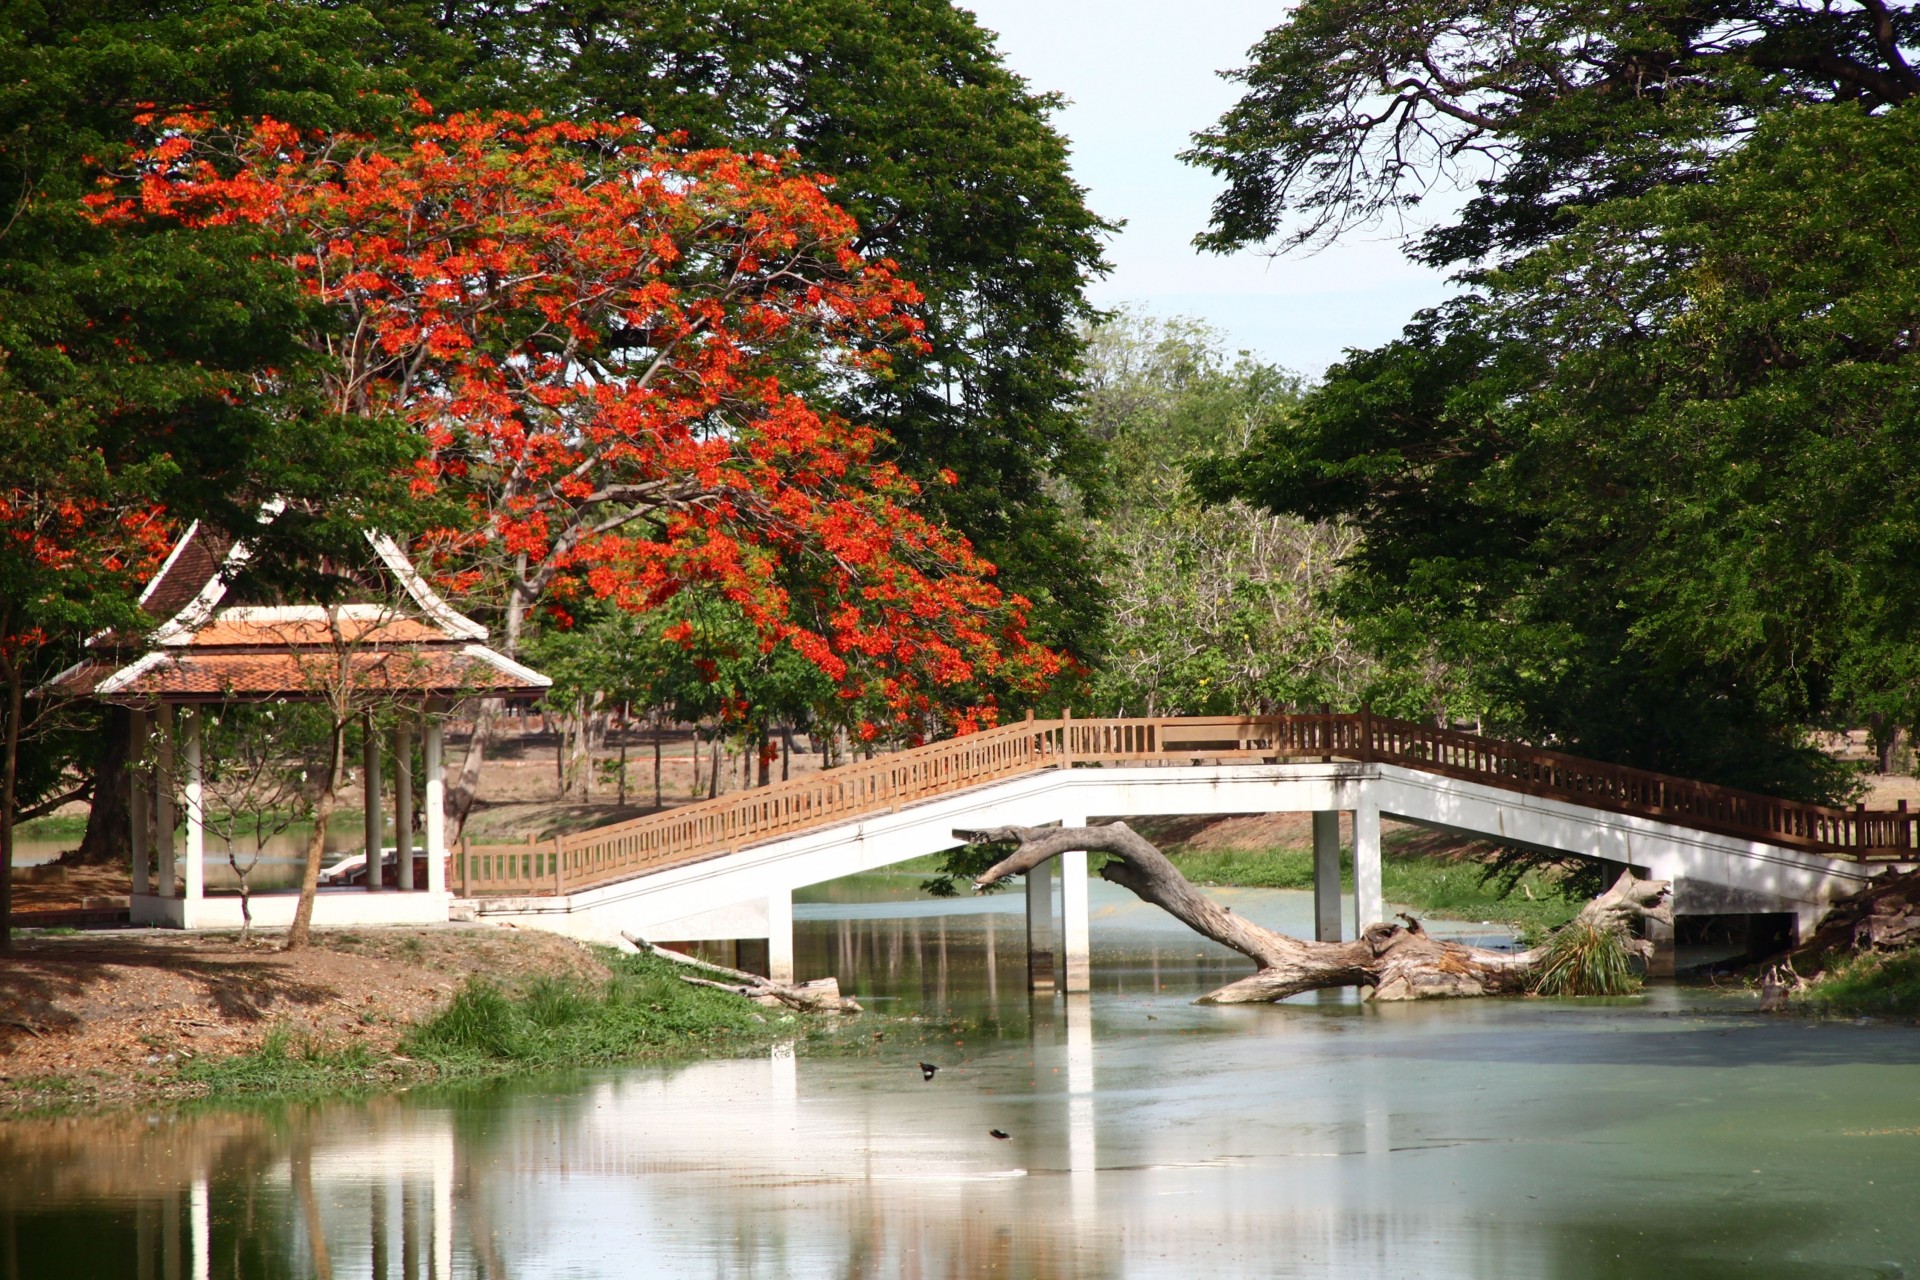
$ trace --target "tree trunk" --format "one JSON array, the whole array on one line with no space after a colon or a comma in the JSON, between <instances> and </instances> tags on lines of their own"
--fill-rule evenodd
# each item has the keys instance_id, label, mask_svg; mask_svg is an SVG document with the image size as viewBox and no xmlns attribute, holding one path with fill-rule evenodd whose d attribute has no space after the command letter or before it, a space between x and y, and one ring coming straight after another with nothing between
<instances>
[{"instance_id":1,"label":"tree trunk","mask_svg":"<svg viewBox=\"0 0 1920 1280\"><path fill-rule=\"evenodd\" d=\"M19 749L23 708L23 678L17 666L0 654L0 679L4 679L6 703L3 750L0 750L0 953L12 951L12 879L14 863L14 823L17 801Z\"/></svg>"},{"instance_id":2,"label":"tree trunk","mask_svg":"<svg viewBox=\"0 0 1920 1280\"><path fill-rule=\"evenodd\" d=\"M717 726L711 746L707 799L714 799L719 793L720 775L723 764L723 746L719 728Z\"/></svg>"},{"instance_id":3,"label":"tree trunk","mask_svg":"<svg viewBox=\"0 0 1920 1280\"><path fill-rule=\"evenodd\" d=\"M317 893L318 877L324 858L328 826L336 804L337 792L344 764L346 722L336 718L331 729L328 771L315 803L314 827L306 846L299 901L284 947L288 952L309 946L312 914ZM370 876L381 874L379 852L372 852L368 859Z\"/></svg>"},{"instance_id":4,"label":"tree trunk","mask_svg":"<svg viewBox=\"0 0 1920 1280\"><path fill-rule=\"evenodd\" d=\"M663 723L656 712L653 725L653 770L654 810L663 809L662 754Z\"/></svg>"},{"instance_id":5,"label":"tree trunk","mask_svg":"<svg viewBox=\"0 0 1920 1280\"><path fill-rule=\"evenodd\" d=\"M127 708L115 705L106 710L104 739L96 765L94 786L87 826L74 860L83 865L131 866L131 777L129 753L131 737L131 714Z\"/></svg>"},{"instance_id":6,"label":"tree trunk","mask_svg":"<svg viewBox=\"0 0 1920 1280\"><path fill-rule=\"evenodd\" d=\"M1061 853L1076 849L1115 855L1099 870L1102 878L1165 910L1197 932L1254 960L1258 972L1201 997L1208 1003L1268 1002L1319 989L1352 986L1369 987L1377 1000L1517 994L1529 991L1545 947L1517 953L1494 952L1432 938L1413 917L1403 916L1404 924L1372 923L1352 942L1319 942L1296 939L1247 921L1202 895L1156 847L1121 822L1095 827L1061 828L1004 827L966 833L968 840L985 843L1015 842L1016 850L973 881L977 891L1033 868ZM1668 881L1642 881L1625 871L1611 889L1584 908L1578 920L1602 928L1623 929L1642 917L1671 924ZM1627 944L1644 955L1649 943Z\"/></svg>"}]
</instances>

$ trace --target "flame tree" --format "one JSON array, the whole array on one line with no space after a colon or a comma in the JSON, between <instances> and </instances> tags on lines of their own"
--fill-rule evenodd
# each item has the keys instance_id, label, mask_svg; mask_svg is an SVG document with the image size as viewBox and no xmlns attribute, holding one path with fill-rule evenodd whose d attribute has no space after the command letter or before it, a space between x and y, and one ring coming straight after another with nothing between
<instances>
[{"instance_id":1,"label":"flame tree","mask_svg":"<svg viewBox=\"0 0 1920 1280\"><path fill-rule=\"evenodd\" d=\"M412 482L419 497L453 502L462 514L420 540L442 582L499 618L505 651L517 652L536 609L565 626L568 600L589 596L645 612L698 584L734 604L770 651L784 644L828 674L850 705L878 705L901 727L938 716L963 729L995 715L984 680L1036 684L1058 669L1058 657L1025 639L1025 601L1002 594L967 541L915 512L916 484L878 456L884 436L814 407L817 395L854 376L884 375L894 354L924 347L909 309L919 295L890 262L860 255L855 222L831 201L826 181L774 156L676 148L632 122L571 124L503 114L438 118L421 102L417 122L387 138L304 132L268 119L234 131L190 115L142 119L150 137L89 202L105 224L167 219L195 228L245 224L265 230L318 303L305 343L325 358L325 392L337 413L406 423L424 445ZM463 771L456 804L469 804L487 732L482 728Z\"/></svg>"}]
</instances>

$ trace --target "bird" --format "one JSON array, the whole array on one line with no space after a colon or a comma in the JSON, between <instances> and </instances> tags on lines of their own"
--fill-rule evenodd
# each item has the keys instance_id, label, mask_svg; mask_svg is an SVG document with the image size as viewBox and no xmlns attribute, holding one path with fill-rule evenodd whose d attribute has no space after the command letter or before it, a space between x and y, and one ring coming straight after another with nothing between
<instances>
[{"instance_id":1,"label":"bird","mask_svg":"<svg viewBox=\"0 0 1920 1280\"><path fill-rule=\"evenodd\" d=\"M990 1137L1001 1140L1006 1140L1010 1138L1009 1134L996 1128L989 1130Z\"/></svg>"},{"instance_id":2,"label":"bird","mask_svg":"<svg viewBox=\"0 0 1920 1280\"><path fill-rule=\"evenodd\" d=\"M923 1080L928 1081L932 1081L939 1068L937 1065L921 1061L918 1065L923 1075Z\"/></svg>"}]
</instances>

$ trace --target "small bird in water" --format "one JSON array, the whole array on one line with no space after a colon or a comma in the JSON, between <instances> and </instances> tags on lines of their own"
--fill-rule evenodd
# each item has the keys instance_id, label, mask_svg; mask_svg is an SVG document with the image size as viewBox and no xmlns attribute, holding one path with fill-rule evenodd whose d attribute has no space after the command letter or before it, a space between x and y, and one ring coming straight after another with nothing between
<instances>
[{"instance_id":1,"label":"small bird in water","mask_svg":"<svg viewBox=\"0 0 1920 1280\"><path fill-rule=\"evenodd\" d=\"M939 1068L937 1065L924 1062L918 1064L923 1076L923 1080L928 1081L932 1081Z\"/></svg>"},{"instance_id":2,"label":"small bird in water","mask_svg":"<svg viewBox=\"0 0 1920 1280\"><path fill-rule=\"evenodd\" d=\"M1010 1138L1009 1134L996 1128L989 1131L990 1136L996 1139L1002 1140L1006 1140Z\"/></svg>"}]
</instances>

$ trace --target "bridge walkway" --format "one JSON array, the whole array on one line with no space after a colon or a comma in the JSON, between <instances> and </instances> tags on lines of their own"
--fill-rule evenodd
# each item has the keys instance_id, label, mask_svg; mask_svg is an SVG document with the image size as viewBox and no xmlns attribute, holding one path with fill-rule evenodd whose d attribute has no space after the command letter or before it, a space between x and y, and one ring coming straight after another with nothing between
<instances>
[{"instance_id":1,"label":"bridge walkway","mask_svg":"<svg viewBox=\"0 0 1920 1280\"><path fill-rule=\"evenodd\" d=\"M1338 866L1337 825L1323 815L1354 813L1355 929L1380 918L1378 823L1381 815L1464 834L1614 861L1676 882L1676 910L1689 915L1789 911L1805 929L1833 898L1856 887L1881 866L1914 860L1916 813L1810 805L1572 756L1480 735L1360 712L1353 714L1028 720L545 842L510 845L463 844L451 855L450 884L469 913L607 939L627 930L663 940L768 936L776 970L791 921L791 889L954 847L954 829L1003 824L1084 823L1090 815L1316 812L1316 862ZM1084 918L1084 870L1063 861L1069 987L1084 957L1084 925L1074 928L1075 896ZM1322 936L1338 922L1337 876L1317 890Z\"/></svg>"}]
</instances>

